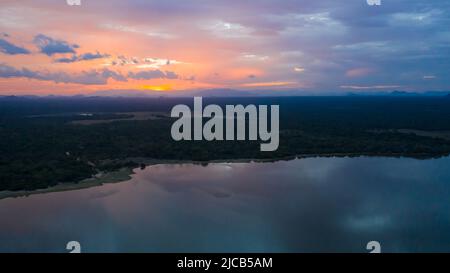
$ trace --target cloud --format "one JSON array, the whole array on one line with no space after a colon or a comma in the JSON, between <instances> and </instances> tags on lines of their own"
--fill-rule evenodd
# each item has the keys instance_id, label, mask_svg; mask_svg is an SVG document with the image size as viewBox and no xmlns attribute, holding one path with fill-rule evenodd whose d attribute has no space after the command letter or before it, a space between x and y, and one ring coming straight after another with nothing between
<instances>
[{"instance_id":1,"label":"cloud","mask_svg":"<svg viewBox=\"0 0 450 273\"><path fill-rule=\"evenodd\" d=\"M226 22L218 20L220 21L202 22L199 27L202 29L209 31L214 35L220 38L249 38L253 30L247 27L237 23Z\"/></svg>"},{"instance_id":2,"label":"cloud","mask_svg":"<svg viewBox=\"0 0 450 273\"><path fill-rule=\"evenodd\" d=\"M158 30L146 29L142 29L130 26L113 24L102 24L101 27L107 29L115 30L123 32L146 35L147 36L165 39L172 39L176 37L172 34L162 31Z\"/></svg>"},{"instance_id":3,"label":"cloud","mask_svg":"<svg viewBox=\"0 0 450 273\"><path fill-rule=\"evenodd\" d=\"M110 55L108 54L102 54L98 52L94 53L86 53L79 55L75 55L75 54L71 57L65 57L56 59L55 62L64 63L71 63L81 61L86 61L90 60L106 58L110 57Z\"/></svg>"},{"instance_id":4,"label":"cloud","mask_svg":"<svg viewBox=\"0 0 450 273\"><path fill-rule=\"evenodd\" d=\"M180 61L172 59L151 58L149 57L144 58L140 59L136 57L128 57L121 55L114 59L111 63L111 65L116 66L120 66L131 65L141 69L158 69L164 66L183 64L187 64L187 63Z\"/></svg>"},{"instance_id":5,"label":"cloud","mask_svg":"<svg viewBox=\"0 0 450 273\"><path fill-rule=\"evenodd\" d=\"M346 76L349 77L359 77L366 76L372 73L373 71L373 69L369 68L353 68L355 69L351 69L346 72Z\"/></svg>"},{"instance_id":6,"label":"cloud","mask_svg":"<svg viewBox=\"0 0 450 273\"><path fill-rule=\"evenodd\" d=\"M163 66L174 65L179 64L183 64L183 62L176 60L167 59L153 58L145 58L142 60L144 64L137 66L139 68L153 68L157 69Z\"/></svg>"},{"instance_id":7,"label":"cloud","mask_svg":"<svg viewBox=\"0 0 450 273\"><path fill-rule=\"evenodd\" d=\"M328 41L337 40L344 36L347 31L347 26L338 20L334 19L329 11L319 11L321 12L307 13L303 12L299 13L289 13L278 15L267 15L266 18L267 21L279 26L280 29L277 31L280 37L287 39L293 42L298 43L300 39L307 43L313 43L319 40L322 44L324 39L326 43Z\"/></svg>"},{"instance_id":8,"label":"cloud","mask_svg":"<svg viewBox=\"0 0 450 273\"><path fill-rule=\"evenodd\" d=\"M14 67L3 64L0 64L0 77L3 78L26 77L24 78L35 78L39 76L34 72L25 68L19 69L14 68Z\"/></svg>"},{"instance_id":9,"label":"cloud","mask_svg":"<svg viewBox=\"0 0 450 273\"><path fill-rule=\"evenodd\" d=\"M25 68L18 69L8 65L4 64L0 64L0 78L24 78L40 80L47 81L52 81L56 83L72 83L88 85L102 85L107 83L108 79L113 79L119 81L128 81L124 76L117 72L106 69L100 70L83 71L83 72L76 74L70 74L63 72L45 72L35 71Z\"/></svg>"},{"instance_id":10,"label":"cloud","mask_svg":"<svg viewBox=\"0 0 450 273\"><path fill-rule=\"evenodd\" d=\"M293 86L297 84L296 82L260 82L256 83L248 83L240 85L243 87L280 87L289 86Z\"/></svg>"},{"instance_id":11,"label":"cloud","mask_svg":"<svg viewBox=\"0 0 450 273\"><path fill-rule=\"evenodd\" d=\"M128 81L127 77L120 73L109 69L95 70L85 71L76 74L61 72L47 72L35 71L25 68L18 69L14 67L4 64L0 64L0 78L25 78L48 81L52 81L58 83L73 83L89 85L99 85L106 84L109 79L113 79L117 81L125 82ZM150 70L146 71L141 71L136 73L132 72L128 72L128 78L139 80L162 79L178 79L179 77L176 73L169 71Z\"/></svg>"},{"instance_id":12,"label":"cloud","mask_svg":"<svg viewBox=\"0 0 450 273\"><path fill-rule=\"evenodd\" d=\"M351 89L362 90L379 89L393 89L402 87L399 85L378 85L368 86L350 85L342 85L344 86L340 86L340 88L345 89Z\"/></svg>"},{"instance_id":13,"label":"cloud","mask_svg":"<svg viewBox=\"0 0 450 273\"><path fill-rule=\"evenodd\" d=\"M9 42L4 39L0 38L0 52L2 52L9 55L24 54L29 54L30 52L30 51L26 49L15 45ZM2 34L6 37L7 34Z\"/></svg>"},{"instance_id":14,"label":"cloud","mask_svg":"<svg viewBox=\"0 0 450 273\"><path fill-rule=\"evenodd\" d=\"M255 61L265 61L269 59L269 56L262 56L254 54L244 53L242 57L245 59Z\"/></svg>"},{"instance_id":15,"label":"cloud","mask_svg":"<svg viewBox=\"0 0 450 273\"><path fill-rule=\"evenodd\" d=\"M108 79L106 78L111 78L115 80L124 82L127 81L126 77L119 73L111 70L105 69L103 69L101 73L102 77Z\"/></svg>"},{"instance_id":16,"label":"cloud","mask_svg":"<svg viewBox=\"0 0 450 273\"><path fill-rule=\"evenodd\" d=\"M391 26L407 26L405 27L414 26L424 26L433 24L444 12L434 9L426 12L415 13L417 12L410 12L398 13L392 14L389 18L388 22L389 22Z\"/></svg>"},{"instance_id":17,"label":"cloud","mask_svg":"<svg viewBox=\"0 0 450 273\"><path fill-rule=\"evenodd\" d=\"M114 60L113 60L111 64L111 65L115 66L117 65L121 66L130 65L135 65L139 64L139 60L137 58L133 57L128 57L121 55L116 57L118 58Z\"/></svg>"},{"instance_id":18,"label":"cloud","mask_svg":"<svg viewBox=\"0 0 450 273\"><path fill-rule=\"evenodd\" d=\"M141 80L158 79L177 79L180 77L175 73L170 71L166 71L164 72L160 70L146 70L148 71L130 72L129 71L128 77L134 79Z\"/></svg>"},{"instance_id":19,"label":"cloud","mask_svg":"<svg viewBox=\"0 0 450 273\"><path fill-rule=\"evenodd\" d=\"M39 34L35 36L33 41L36 46L40 49L40 52L45 54L49 56L60 53L76 53L75 49L79 48L79 46L75 44L69 44L68 42L60 40L57 40L42 34Z\"/></svg>"}]
</instances>

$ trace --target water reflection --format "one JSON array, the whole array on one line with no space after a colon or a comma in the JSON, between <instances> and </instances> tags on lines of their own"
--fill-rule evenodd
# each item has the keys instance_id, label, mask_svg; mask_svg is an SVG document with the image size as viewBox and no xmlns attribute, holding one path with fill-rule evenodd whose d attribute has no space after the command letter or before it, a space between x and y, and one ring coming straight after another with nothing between
<instances>
[{"instance_id":1,"label":"water reflection","mask_svg":"<svg viewBox=\"0 0 450 273\"><path fill-rule=\"evenodd\" d=\"M383 251L395 252L438 251L450 251L450 159L446 158L422 161L411 159L373 158L313 158L271 163L241 163L197 165L189 164L157 165L137 170L131 181L74 191L38 195L22 198L0 200L0 251L49 251L64 252L66 242L76 240L81 243L83 251L132 252L140 251L151 252L207 252L335 252L350 251L365 252L366 243L373 240L381 241Z\"/></svg>"}]
</instances>

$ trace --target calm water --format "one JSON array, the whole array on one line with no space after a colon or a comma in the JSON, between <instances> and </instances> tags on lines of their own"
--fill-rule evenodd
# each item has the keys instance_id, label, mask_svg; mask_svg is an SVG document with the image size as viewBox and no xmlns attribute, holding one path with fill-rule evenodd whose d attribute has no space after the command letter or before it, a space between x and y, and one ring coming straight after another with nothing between
<instances>
[{"instance_id":1,"label":"calm water","mask_svg":"<svg viewBox=\"0 0 450 273\"><path fill-rule=\"evenodd\" d=\"M0 251L38 251L65 252L66 242L73 240L80 241L83 252L189 252L193 251L238 252L328 252L351 251L366 252L367 241L378 240L385 252L450 251L450 158L426 160L383 158L313 158L272 163L254 163L210 164L206 167L190 164L151 166L137 172L131 181L80 190L0 200Z\"/></svg>"}]
</instances>

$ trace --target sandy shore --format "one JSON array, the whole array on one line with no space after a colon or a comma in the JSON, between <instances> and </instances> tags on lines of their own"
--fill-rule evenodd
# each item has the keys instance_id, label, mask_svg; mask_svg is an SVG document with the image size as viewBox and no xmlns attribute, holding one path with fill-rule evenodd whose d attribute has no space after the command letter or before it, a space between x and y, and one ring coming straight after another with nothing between
<instances>
[{"instance_id":1,"label":"sandy shore","mask_svg":"<svg viewBox=\"0 0 450 273\"><path fill-rule=\"evenodd\" d=\"M48 188L26 191L28 190L20 191L0 191L0 199L8 198L13 197L20 197L27 196L35 194L41 194L45 193L66 191L73 190L88 188L102 185L105 183L112 183L124 181L131 179L131 175L133 174L133 170L128 168L123 168L117 171L106 173L99 173L94 177L83 180L77 183L62 183Z\"/></svg>"}]
</instances>

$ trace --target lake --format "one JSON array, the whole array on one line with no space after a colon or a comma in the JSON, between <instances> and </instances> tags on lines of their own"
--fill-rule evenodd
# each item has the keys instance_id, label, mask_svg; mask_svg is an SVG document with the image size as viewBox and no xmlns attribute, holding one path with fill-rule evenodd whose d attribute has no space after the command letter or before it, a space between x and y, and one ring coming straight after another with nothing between
<instances>
[{"instance_id":1,"label":"lake","mask_svg":"<svg viewBox=\"0 0 450 273\"><path fill-rule=\"evenodd\" d=\"M383 252L450 252L450 157L425 160L402 158L359 157L355 158L312 158L270 163L211 163L206 166L191 164L166 164L149 166L144 170L136 169L132 179L128 181L79 190L41 194L0 200L0 252L66 252L67 241L79 241L83 252L368 252L365 245L370 241L379 241Z\"/></svg>"}]
</instances>

